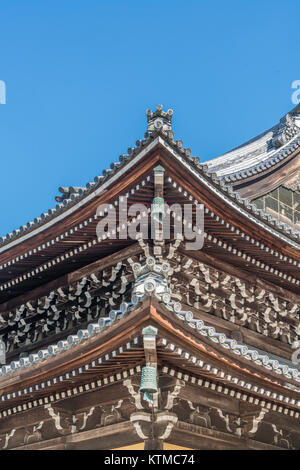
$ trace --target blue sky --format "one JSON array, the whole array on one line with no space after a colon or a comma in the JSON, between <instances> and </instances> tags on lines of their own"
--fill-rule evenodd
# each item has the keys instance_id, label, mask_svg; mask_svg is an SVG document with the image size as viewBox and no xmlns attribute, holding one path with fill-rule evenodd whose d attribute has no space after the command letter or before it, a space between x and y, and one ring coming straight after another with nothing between
<instances>
[{"instance_id":1,"label":"blue sky","mask_svg":"<svg viewBox=\"0 0 300 470\"><path fill-rule=\"evenodd\" d=\"M93 179L143 136L146 126L145 110L161 103L165 109L174 108L173 127L176 136L203 161L218 156L272 126L291 108L292 82L300 79L299 36L300 1L296 0L199 1L155 0L150 1L90 0L85 2L73 0L55 0L45 2L28 0L0 0L0 80L6 81L7 103L0 106L0 124L1 192L0 235L4 235L54 206L58 186L80 186Z\"/></svg>"}]
</instances>

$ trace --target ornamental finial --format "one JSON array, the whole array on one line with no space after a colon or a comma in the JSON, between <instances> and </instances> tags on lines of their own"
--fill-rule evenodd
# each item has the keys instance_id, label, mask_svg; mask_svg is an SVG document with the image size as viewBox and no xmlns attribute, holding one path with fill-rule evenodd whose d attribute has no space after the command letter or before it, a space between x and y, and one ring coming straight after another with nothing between
<instances>
[{"instance_id":1,"label":"ornamental finial","mask_svg":"<svg viewBox=\"0 0 300 470\"><path fill-rule=\"evenodd\" d=\"M148 124L147 135L151 135L154 131L162 131L168 134L169 137L172 138L173 134L171 126L172 120L173 110L169 109L167 112L163 111L162 105L157 105L157 109L154 112L149 109L146 111Z\"/></svg>"}]
</instances>

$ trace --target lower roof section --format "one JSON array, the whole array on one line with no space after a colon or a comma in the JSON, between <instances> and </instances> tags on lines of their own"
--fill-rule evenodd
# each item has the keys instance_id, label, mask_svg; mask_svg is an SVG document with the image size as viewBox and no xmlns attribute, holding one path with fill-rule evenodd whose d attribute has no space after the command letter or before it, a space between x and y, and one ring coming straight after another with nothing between
<instances>
[{"instance_id":1,"label":"lower roof section","mask_svg":"<svg viewBox=\"0 0 300 470\"><path fill-rule=\"evenodd\" d=\"M1 417L7 416L8 412L17 413L35 402L37 406L46 404L45 399L51 404L51 395L55 401L82 392L119 380L124 379L123 372L127 370L129 363L133 374L136 367L141 368L145 363L141 332L142 327L150 324L158 327L157 352L159 366L189 374L192 381L208 381L208 386L221 392L246 397L251 401L256 400L278 406L292 415L300 409L300 397L297 387L297 383L287 364L280 364L277 360L260 354L233 340L227 340L224 334L217 333L213 327L204 325L201 321L192 319L190 312L172 312L151 299L100 332L80 341L74 336L74 344L69 344L70 349L63 350L44 360L4 375L0 380L2 394L0 402ZM288 389L285 384L291 384Z\"/></svg>"}]
</instances>

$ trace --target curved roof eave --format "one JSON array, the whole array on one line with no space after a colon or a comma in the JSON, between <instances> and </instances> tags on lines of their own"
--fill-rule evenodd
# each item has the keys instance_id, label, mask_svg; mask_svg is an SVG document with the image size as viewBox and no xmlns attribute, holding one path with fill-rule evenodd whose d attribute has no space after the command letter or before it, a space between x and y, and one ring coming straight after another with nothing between
<instances>
[{"instance_id":1,"label":"curved roof eave","mask_svg":"<svg viewBox=\"0 0 300 470\"><path fill-rule=\"evenodd\" d=\"M273 127L223 155L205 162L208 168L208 171L216 173L217 177L223 179L227 182L241 180L252 176L274 166L283 160L300 147L300 105L298 105L281 119L280 122Z\"/></svg>"}]
</instances>

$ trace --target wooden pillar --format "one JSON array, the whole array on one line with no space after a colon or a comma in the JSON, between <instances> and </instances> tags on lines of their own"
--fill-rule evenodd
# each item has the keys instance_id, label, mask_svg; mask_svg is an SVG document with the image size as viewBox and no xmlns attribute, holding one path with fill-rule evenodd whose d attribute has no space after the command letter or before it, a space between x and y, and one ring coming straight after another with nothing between
<instances>
[{"instance_id":1,"label":"wooden pillar","mask_svg":"<svg viewBox=\"0 0 300 470\"><path fill-rule=\"evenodd\" d=\"M144 446L144 450L163 450L163 441L162 439L154 438L150 439L150 438L146 440L145 441Z\"/></svg>"}]
</instances>

